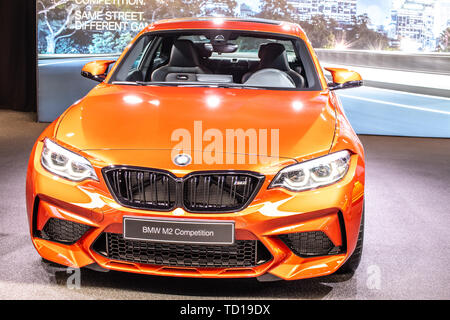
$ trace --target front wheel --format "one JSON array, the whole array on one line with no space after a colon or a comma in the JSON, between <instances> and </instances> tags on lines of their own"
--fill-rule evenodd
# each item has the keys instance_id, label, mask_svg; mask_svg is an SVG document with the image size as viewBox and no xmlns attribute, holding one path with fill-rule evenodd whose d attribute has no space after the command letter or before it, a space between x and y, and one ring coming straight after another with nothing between
<instances>
[{"instance_id":1,"label":"front wheel","mask_svg":"<svg viewBox=\"0 0 450 320\"><path fill-rule=\"evenodd\" d=\"M356 247L353 253L347 261L342 265L340 269L337 270L337 273L340 274L354 273L358 267L360 263L362 255L363 246L364 232L364 206L363 208L363 212L362 213L360 227Z\"/></svg>"}]
</instances>

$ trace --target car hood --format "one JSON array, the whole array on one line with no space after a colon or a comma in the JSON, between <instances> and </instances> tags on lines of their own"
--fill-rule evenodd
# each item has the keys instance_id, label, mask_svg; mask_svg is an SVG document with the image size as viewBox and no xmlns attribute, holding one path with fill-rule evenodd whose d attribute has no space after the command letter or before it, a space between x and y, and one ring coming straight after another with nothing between
<instances>
[{"instance_id":1,"label":"car hood","mask_svg":"<svg viewBox=\"0 0 450 320\"><path fill-rule=\"evenodd\" d=\"M274 155L277 151L279 157L294 158L328 151L331 145L335 129L335 110L329 99L328 92L246 89L234 89L195 87L161 87L100 84L66 112L60 121L56 136L57 140L84 151L113 149L144 150L170 150L179 146L180 137L189 133L190 137L190 150L203 150L218 134L223 136L223 145L225 150L227 130L242 129L248 133L256 133L258 140L258 154L266 153L262 141L267 141L267 155L271 155L272 139L278 140L278 148L273 149ZM237 142L232 152L240 152ZM246 153L251 153L256 150L246 147Z\"/></svg>"}]
</instances>

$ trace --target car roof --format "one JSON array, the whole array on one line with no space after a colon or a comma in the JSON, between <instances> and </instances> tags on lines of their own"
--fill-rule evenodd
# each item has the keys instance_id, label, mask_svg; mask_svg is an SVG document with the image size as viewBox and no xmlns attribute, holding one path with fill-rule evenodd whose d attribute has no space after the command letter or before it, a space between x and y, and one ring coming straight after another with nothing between
<instances>
[{"instance_id":1,"label":"car roof","mask_svg":"<svg viewBox=\"0 0 450 320\"><path fill-rule=\"evenodd\" d=\"M267 19L253 18L218 17L202 17L200 18L182 18L161 20L151 24L142 31L144 32L155 31L178 30L187 29L185 30L200 29L217 29L232 30L255 31L290 35L300 37L306 40L306 36L300 26L297 24L289 22L272 20Z\"/></svg>"}]
</instances>

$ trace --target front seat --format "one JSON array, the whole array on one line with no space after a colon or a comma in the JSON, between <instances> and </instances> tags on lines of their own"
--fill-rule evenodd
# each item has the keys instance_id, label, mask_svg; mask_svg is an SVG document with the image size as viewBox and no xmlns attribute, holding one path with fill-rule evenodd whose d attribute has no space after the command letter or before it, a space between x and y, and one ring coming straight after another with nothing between
<instances>
[{"instance_id":1,"label":"front seat","mask_svg":"<svg viewBox=\"0 0 450 320\"><path fill-rule=\"evenodd\" d=\"M199 55L192 41L188 40L176 40L173 45L170 57L168 64L157 69L151 74L151 81L196 81L196 74L207 74L211 73L208 69L201 65Z\"/></svg>"},{"instance_id":2,"label":"front seat","mask_svg":"<svg viewBox=\"0 0 450 320\"><path fill-rule=\"evenodd\" d=\"M290 68L287 57L286 51L284 45L277 43L268 43L260 46L258 54L260 61L258 67L254 70L245 74L242 78L242 83L245 83L253 73L260 70L269 68L273 69L277 69L284 72L292 79L295 84L296 88L303 88L305 84L304 78L298 73Z\"/></svg>"}]
</instances>

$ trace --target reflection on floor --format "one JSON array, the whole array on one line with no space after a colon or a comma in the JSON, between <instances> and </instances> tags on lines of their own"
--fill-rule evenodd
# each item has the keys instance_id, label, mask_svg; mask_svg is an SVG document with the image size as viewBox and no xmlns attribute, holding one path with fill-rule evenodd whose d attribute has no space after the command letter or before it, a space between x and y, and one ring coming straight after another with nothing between
<instances>
[{"instance_id":1,"label":"reflection on floor","mask_svg":"<svg viewBox=\"0 0 450 320\"><path fill-rule=\"evenodd\" d=\"M364 250L362 263L354 276L335 276L292 282L259 283L254 279L236 280L220 280L164 278L114 272L100 273L82 269L79 289L73 289L73 270L60 271L44 268L29 239L25 208L24 187L27 162L31 148L36 138L46 125L33 122L33 115L0 110L0 193L2 197L0 204L0 299L177 299L196 298L221 299L302 298L325 299L379 298L388 299L426 299L431 298L450 299L448 266L450 262L448 235L450 231L448 215L450 187L450 139L435 139L368 136L360 136L365 148L367 160L366 193L366 226Z\"/></svg>"}]
</instances>

